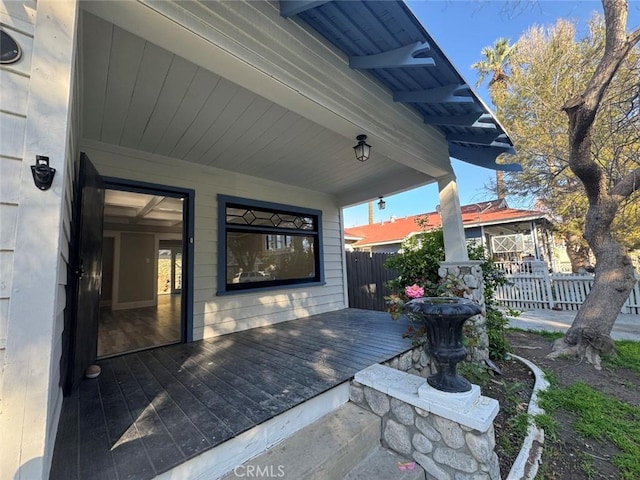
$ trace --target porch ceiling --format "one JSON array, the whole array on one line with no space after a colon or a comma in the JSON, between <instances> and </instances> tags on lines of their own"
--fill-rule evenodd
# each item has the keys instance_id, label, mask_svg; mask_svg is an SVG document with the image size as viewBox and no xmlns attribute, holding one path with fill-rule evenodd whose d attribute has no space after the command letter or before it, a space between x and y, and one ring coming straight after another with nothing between
<instances>
[{"instance_id":1,"label":"porch ceiling","mask_svg":"<svg viewBox=\"0 0 640 480\"><path fill-rule=\"evenodd\" d=\"M82 79L82 113L81 136L85 140L128 148L254 176L344 197L349 191L368 189L371 195L359 201L432 182L435 178L398 163L373 148L371 158L365 163L356 162L352 148L356 139L342 136L207 70L84 10L81 23L80 64Z\"/></svg>"},{"instance_id":2,"label":"porch ceiling","mask_svg":"<svg viewBox=\"0 0 640 480\"><path fill-rule=\"evenodd\" d=\"M515 153L512 140L493 113L467 83L403 0L379 1L280 0L280 14L286 18L300 18L347 55L351 68L368 72L392 92L394 101L409 105L420 114L426 124L437 126L447 137L450 156L469 163L498 170L522 170L519 164L496 164L496 158L503 153Z\"/></svg>"}]
</instances>

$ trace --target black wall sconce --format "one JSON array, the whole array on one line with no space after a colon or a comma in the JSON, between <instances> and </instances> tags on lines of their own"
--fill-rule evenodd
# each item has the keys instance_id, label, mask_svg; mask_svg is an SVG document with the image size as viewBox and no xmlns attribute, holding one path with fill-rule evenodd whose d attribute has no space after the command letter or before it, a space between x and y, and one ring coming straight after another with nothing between
<instances>
[{"instance_id":1,"label":"black wall sconce","mask_svg":"<svg viewBox=\"0 0 640 480\"><path fill-rule=\"evenodd\" d=\"M11 64L17 62L21 59L22 55L22 50L16 41L13 37L3 30L0 30L0 64Z\"/></svg>"},{"instance_id":2,"label":"black wall sconce","mask_svg":"<svg viewBox=\"0 0 640 480\"><path fill-rule=\"evenodd\" d=\"M47 190L51 187L56 171L55 169L49 166L49 157L37 155L36 158L36 164L31 166L32 173L35 185L41 190Z\"/></svg>"},{"instance_id":3,"label":"black wall sconce","mask_svg":"<svg viewBox=\"0 0 640 480\"><path fill-rule=\"evenodd\" d=\"M384 201L382 195L380 198L379 196L378 206L379 210L384 210L386 206L386 202Z\"/></svg>"},{"instance_id":4,"label":"black wall sconce","mask_svg":"<svg viewBox=\"0 0 640 480\"><path fill-rule=\"evenodd\" d=\"M371 146L366 143L367 136L363 134L357 136L358 144L353 147L357 161L364 162L369 159Z\"/></svg>"}]
</instances>

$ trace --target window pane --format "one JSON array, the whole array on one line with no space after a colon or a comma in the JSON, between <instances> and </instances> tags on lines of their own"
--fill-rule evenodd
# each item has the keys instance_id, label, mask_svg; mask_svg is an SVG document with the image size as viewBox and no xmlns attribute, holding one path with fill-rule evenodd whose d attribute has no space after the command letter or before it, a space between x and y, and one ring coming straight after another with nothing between
<instances>
[{"instance_id":1,"label":"window pane","mask_svg":"<svg viewBox=\"0 0 640 480\"><path fill-rule=\"evenodd\" d=\"M272 282L277 283L288 280L313 280L317 278L315 254L316 246L316 236L279 235L245 232L227 232L227 253L226 257L227 267L226 281L228 285L247 283L257 283Z\"/></svg>"},{"instance_id":2,"label":"window pane","mask_svg":"<svg viewBox=\"0 0 640 480\"><path fill-rule=\"evenodd\" d=\"M256 209L249 207L245 208L233 207L226 207L226 224L247 225L257 227L286 228L286 229L316 231L317 227L315 218L311 217L287 213Z\"/></svg>"}]
</instances>

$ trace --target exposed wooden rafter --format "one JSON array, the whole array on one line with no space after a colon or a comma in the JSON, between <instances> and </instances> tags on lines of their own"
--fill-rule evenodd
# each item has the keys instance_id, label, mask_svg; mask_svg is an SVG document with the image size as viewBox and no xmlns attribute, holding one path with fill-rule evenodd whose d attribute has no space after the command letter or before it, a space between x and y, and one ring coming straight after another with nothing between
<instances>
[{"instance_id":1,"label":"exposed wooden rafter","mask_svg":"<svg viewBox=\"0 0 640 480\"><path fill-rule=\"evenodd\" d=\"M401 102L430 104L453 103L461 103L472 104L476 101L470 96L470 89L468 85L462 84L453 84L437 88L426 89L413 91L398 91L394 92L393 97L394 101ZM458 95L462 93L464 95Z\"/></svg>"},{"instance_id":2,"label":"exposed wooden rafter","mask_svg":"<svg viewBox=\"0 0 640 480\"><path fill-rule=\"evenodd\" d=\"M449 142L459 142L478 145L485 145L490 144L493 142L508 143L508 137L504 134L497 134L497 132L493 132L489 133L476 134L466 133L449 133L446 137Z\"/></svg>"},{"instance_id":3,"label":"exposed wooden rafter","mask_svg":"<svg viewBox=\"0 0 640 480\"><path fill-rule=\"evenodd\" d=\"M429 45L425 42L416 42L416 43L373 55L359 56L351 56L349 59L350 68L359 69L401 68L416 67L435 67L435 60L430 57L417 57L415 56L430 50Z\"/></svg>"},{"instance_id":4,"label":"exposed wooden rafter","mask_svg":"<svg viewBox=\"0 0 640 480\"><path fill-rule=\"evenodd\" d=\"M505 171L522 171L521 164L499 164L495 161L498 156L504 153L509 153L514 154L515 150L511 147L490 146L484 147L480 147L464 146L459 144L449 143L449 154L453 157L471 164L477 165L486 168Z\"/></svg>"},{"instance_id":5,"label":"exposed wooden rafter","mask_svg":"<svg viewBox=\"0 0 640 480\"><path fill-rule=\"evenodd\" d=\"M418 111L426 124L434 126L444 134L453 150L463 152L462 160L481 166L481 158L470 159L470 152L476 153L483 146L483 154L479 157L489 159L487 167L507 170L504 165L495 165L495 157L504 151L513 152L513 143L496 117L460 75L418 19L413 16L402 0L379 2L373 0L331 1L327 2L308 0L281 0L280 5L281 15L287 17L300 14L300 18L346 54L351 68L361 70L368 70L370 75L387 87L392 94L394 102L403 103ZM403 71L412 68L413 72Z\"/></svg>"},{"instance_id":6,"label":"exposed wooden rafter","mask_svg":"<svg viewBox=\"0 0 640 480\"><path fill-rule=\"evenodd\" d=\"M144 218L144 217L155 209L155 207L163 201L165 197L163 196L153 196L147 203L144 207L139 210L136 215L132 220L131 218L131 223L138 223L139 220Z\"/></svg>"},{"instance_id":7,"label":"exposed wooden rafter","mask_svg":"<svg viewBox=\"0 0 640 480\"><path fill-rule=\"evenodd\" d=\"M475 112L471 113L467 113L463 115L444 115L424 116L424 123L431 125L445 125L453 127L469 127L480 121L484 118L486 118L484 113L480 112Z\"/></svg>"}]
</instances>

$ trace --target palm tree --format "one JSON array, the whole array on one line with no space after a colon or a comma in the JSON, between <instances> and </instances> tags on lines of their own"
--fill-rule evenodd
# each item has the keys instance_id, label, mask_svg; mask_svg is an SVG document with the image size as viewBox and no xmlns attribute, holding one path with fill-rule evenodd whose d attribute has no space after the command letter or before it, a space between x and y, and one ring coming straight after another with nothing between
<instances>
[{"instance_id":1,"label":"palm tree","mask_svg":"<svg viewBox=\"0 0 640 480\"><path fill-rule=\"evenodd\" d=\"M478 73L478 79L476 83L476 87L480 86L485 80L490 73L491 78L488 84L489 93L497 113L499 101L504 97L507 88L509 65L509 56L515 47L515 44L509 46L509 40L504 38L498 38L495 42L493 46L484 47L481 52L484 57L484 59L471 65ZM496 187L497 195L500 199L504 197L504 173L501 171L496 171Z\"/></svg>"}]
</instances>

